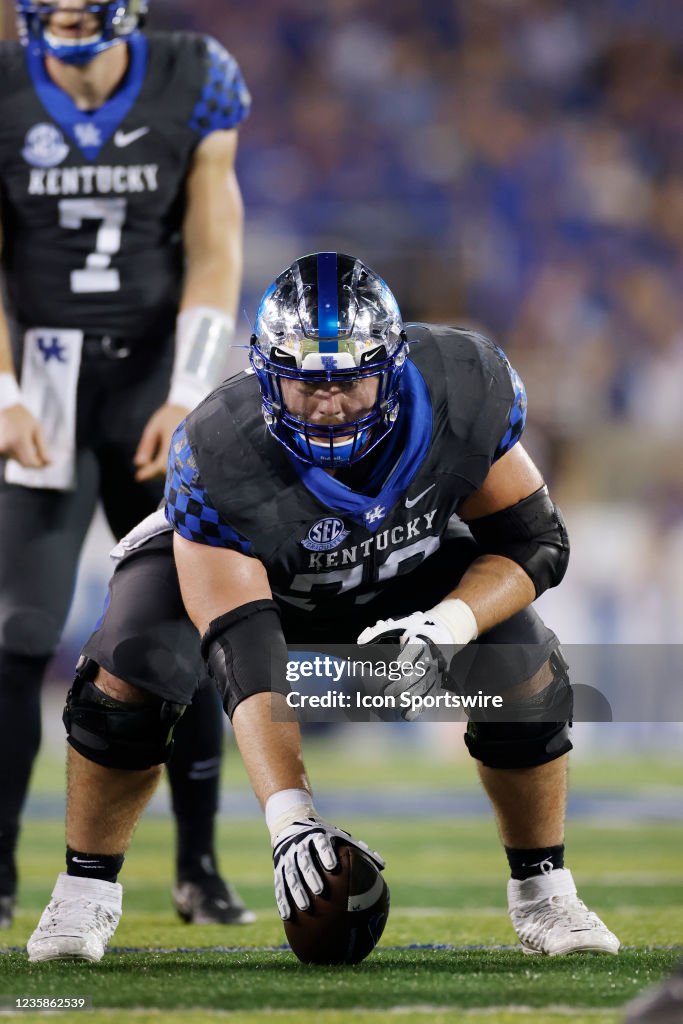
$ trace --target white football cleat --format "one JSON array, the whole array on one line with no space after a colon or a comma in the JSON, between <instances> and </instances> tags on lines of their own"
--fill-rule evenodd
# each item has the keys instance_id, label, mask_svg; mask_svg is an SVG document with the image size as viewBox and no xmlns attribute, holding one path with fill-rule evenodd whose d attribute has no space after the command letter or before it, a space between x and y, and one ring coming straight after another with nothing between
<instances>
[{"instance_id":1,"label":"white football cleat","mask_svg":"<svg viewBox=\"0 0 683 1024\"><path fill-rule=\"evenodd\" d=\"M550 872L524 880L510 879L508 883L508 909L513 926L519 938L524 953L554 956L577 952L600 952L616 954L620 946L619 940L604 924L596 914L589 910L579 898L571 873L568 869L555 869Z\"/></svg>"},{"instance_id":2,"label":"white football cleat","mask_svg":"<svg viewBox=\"0 0 683 1024\"><path fill-rule=\"evenodd\" d=\"M80 959L96 962L102 958L119 922L122 911L122 886L117 883L73 876L61 873L58 877L51 899L27 944L27 950L31 963L60 959Z\"/></svg>"}]
</instances>

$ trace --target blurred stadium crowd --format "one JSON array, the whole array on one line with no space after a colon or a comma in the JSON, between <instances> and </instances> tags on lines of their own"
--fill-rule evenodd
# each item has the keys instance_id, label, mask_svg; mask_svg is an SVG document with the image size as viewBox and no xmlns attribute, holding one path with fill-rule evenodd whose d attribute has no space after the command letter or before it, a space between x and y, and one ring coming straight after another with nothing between
<instances>
[{"instance_id":1,"label":"blurred stadium crowd","mask_svg":"<svg viewBox=\"0 0 683 1024\"><path fill-rule=\"evenodd\" d=\"M298 253L328 247L355 251L387 276L408 318L474 324L494 333L526 381L531 413L525 441L549 478L573 528L575 557L565 586L548 598L569 627L569 638L631 642L683 642L683 466L678 447L683 418L683 9L667 0L573 0L391 0L194 0L166 0L155 7L155 24L208 28L237 55L254 96L254 113L242 132L240 174L247 207L246 310L252 310L262 283Z\"/></svg>"},{"instance_id":2,"label":"blurred stadium crowd","mask_svg":"<svg viewBox=\"0 0 683 1024\"><path fill-rule=\"evenodd\" d=\"M385 273L410 318L482 324L502 340L528 384L535 430L555 446L547 458L551 464L562 455L562 441L580 439L611 420L664 439L677 438L683 424L680 382L683 378L683 8L666 0L575 0L571 5L561 0L391 0L255 0L167 0L154 6L154 24L209 28L237 55L255 98L254 113L242 134L241 176L248 212L249 294L297 252L332 245L359 253Z\"/></svg>"},{"instance_id":3,"label":"blurred stadium crowd","mask_svg":"<svg viewBox=\"0 0 683 1024\"><path fill-rule=\"evenodd\" d=\"M473 324L494 333L527 383L531 414L525 442L549 478L571 525L575 552L565 586L549 597L570 639L633 642L683 642L683 464L679 449L683 407L683 6L664 0L476 0L192 0L153 0L151 27L208 30L238 58L254 98L253 113L242 130L238 168L247 211L244 308L251 316L264 283L297 255L325 247L353 251L378 269L397 293L406 318ZM250 329L244 319L239 338L246 343Z\"/></svg>"}]
</instances>

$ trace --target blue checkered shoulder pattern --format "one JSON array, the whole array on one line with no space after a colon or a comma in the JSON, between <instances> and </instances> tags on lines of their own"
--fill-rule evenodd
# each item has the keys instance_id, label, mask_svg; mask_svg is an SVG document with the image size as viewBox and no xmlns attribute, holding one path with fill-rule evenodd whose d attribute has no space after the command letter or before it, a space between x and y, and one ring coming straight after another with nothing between
<instances>
[{"instance_id":1,"label":"blue checkered shoulder pattern","mask_svg":"<svg viewBox=\"0 0 683 1024\"><path fill-rule=\"evenodd\" d=\"M517 372L511 365L504 352L500 349L497 349L508 370L514 393L513 402L509 412L507 428L495 452L493 461L495 462L510 450L519 440L525 427L527 410L527 394L522 380Z\"/></svg>"},{"instance_id":2,"label":"blue checkered shoulder pattern","mask_svg":"<svg viewBox=\"0 0 683 1024\"><path fill-rule=\"evenodd\" d=\"M190 128L199 134L202 138L214 131L234 128L248 116L251 104L251 97L235 58L215 40L206 36L205 79L201 96L194 108L190 121Z\"/></svg>"},{"instance_id":3,"label":"blue checkered shoulder pattern","mask_svg":"<svg viewBox=\"0 0 683 1024\"><path fill-rule=\"evenodd\" d=\"M195 457L187 438L184 420L175 431L171 444L165 490L165 516L174 530L186 539L211 546L233 549L248 555L251 544L223 520L211 501L201 481Z\"/></svg>"}]
</instances>

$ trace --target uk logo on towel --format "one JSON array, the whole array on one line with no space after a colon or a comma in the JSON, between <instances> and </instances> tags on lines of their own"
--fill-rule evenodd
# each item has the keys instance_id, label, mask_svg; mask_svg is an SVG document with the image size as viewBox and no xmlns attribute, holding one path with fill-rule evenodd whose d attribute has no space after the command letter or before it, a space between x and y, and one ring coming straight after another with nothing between
<instances>
[{"instance_id":1,"label":"uk logo on towel","mask_svg":"<svg viewBox=\"0 0 683 1024\"><path fill-rule=\"evenodd\" d=\"M53 357L57 362L66 363L66 349L60 343L59 337L54 337L50 338L42 336L38 338L38 347L43 357L44 362L48 364Z\"/></svg>"}]
</instances>

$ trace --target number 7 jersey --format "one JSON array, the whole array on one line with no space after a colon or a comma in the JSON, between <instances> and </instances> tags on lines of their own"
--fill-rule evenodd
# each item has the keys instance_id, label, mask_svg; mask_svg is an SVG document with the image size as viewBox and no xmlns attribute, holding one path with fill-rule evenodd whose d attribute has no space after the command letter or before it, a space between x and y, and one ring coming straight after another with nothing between
<instances>
[{"instance_id":1,"label":"number 7 jersey","mask_svg":"<svg viewBox=\"0 0 683 1024\"><path fill-rule=\"evenodd\" d=\"M47 325L122 336L133 340L172 332L183 271L182 229L186 181L196 147L212 131L235 128L247 115L251 100L234 58L213 39L188 33L148 33L129 40L129 70L114 94L97 111L83 112L47 75L42 59L11 42L0 43L0 190L4 245L2 258L9 314L23 329Z\"/></svg>"}]
</instances>

